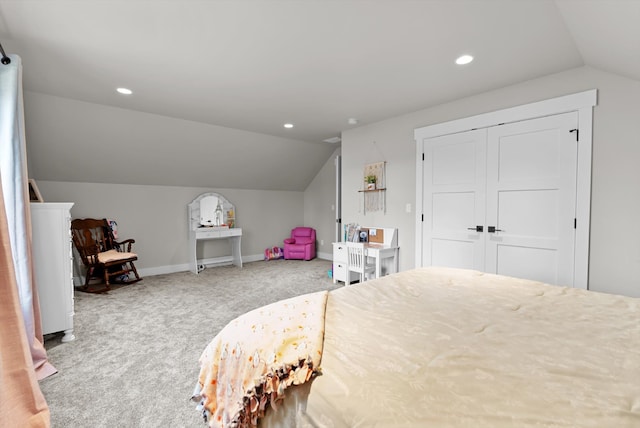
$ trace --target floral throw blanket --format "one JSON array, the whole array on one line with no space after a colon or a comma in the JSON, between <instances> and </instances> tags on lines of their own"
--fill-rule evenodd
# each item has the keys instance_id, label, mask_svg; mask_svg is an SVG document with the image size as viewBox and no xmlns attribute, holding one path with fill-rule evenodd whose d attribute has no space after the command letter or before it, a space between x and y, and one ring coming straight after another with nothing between
<instances>
[{"instance_id":1,"label":"floral throw blanket","mask_svg":"<svg viewBox=\"0 0 640 428\"><path fill-rule=\"evenodd\" d=\"M283 398L285 389L290 386L305 383L318 373L323 347L325 310L328 292L323 291L280 301L251 311L230 322L208 345L200 357L200 374L192 399L199 403L197 407L211 427L256 427L258 419L263 416L267 406L276 407L277 401Z\"/></svg>"}]
</instances>

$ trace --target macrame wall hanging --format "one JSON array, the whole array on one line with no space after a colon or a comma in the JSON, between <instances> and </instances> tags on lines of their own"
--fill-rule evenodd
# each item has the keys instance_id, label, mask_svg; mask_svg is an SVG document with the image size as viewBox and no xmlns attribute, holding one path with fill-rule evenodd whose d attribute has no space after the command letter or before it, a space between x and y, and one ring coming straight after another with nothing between
<instances>
[{"instance_id":1,"label":"macrame wall hanging","mask_svg":"<svg viewBox=\"0 0 640 428\"><path fill-rule=\"evenodd\" d=\"M375 163L365 164L364 171L364 187L362 191L364 195L364 204L363 213L379 211L385 212L386 206L386 200L385 195L386 187L385 166L385 162L377 162Z\"/></svg>"}]
</instances>

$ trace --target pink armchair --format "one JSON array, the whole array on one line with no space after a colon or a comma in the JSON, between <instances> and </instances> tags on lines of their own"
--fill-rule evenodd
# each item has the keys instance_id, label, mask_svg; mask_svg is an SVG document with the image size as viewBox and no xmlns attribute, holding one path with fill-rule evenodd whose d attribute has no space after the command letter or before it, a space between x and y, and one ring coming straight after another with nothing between
<instances>
[{"instance_id":1,"label":"pink armchair","mask_svg":"<svg viewBox=\"0 0 640 428\"><path fill-rule=\"evenodd\" d=\"M316 257L316 233L315 229L308 227L297 227L291 230L291 237L284 240L284 259L291 259L310 260Z\"/></svg>"}]
</instances>

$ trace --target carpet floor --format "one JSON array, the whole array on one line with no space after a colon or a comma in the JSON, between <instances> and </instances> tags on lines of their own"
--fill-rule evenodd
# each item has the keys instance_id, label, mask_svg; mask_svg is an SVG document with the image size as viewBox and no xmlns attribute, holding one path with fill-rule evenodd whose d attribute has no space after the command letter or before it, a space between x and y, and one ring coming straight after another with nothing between
<instances>
[{"instance_id":1,"label":"carpet floor","mask_svg":"<svg viewBox=\"0 0 640 428\"><path fill-rule=\"evenodd\" d=\"M205 427L190 398L199 372L198 358L208 343L229 321L250 310L282 299L317 291L338 288L326 274L331 267L331 261L316 259L311 261L277 260L246 263L242 269L231 266L209 268L197 275L187 272L148 277L136 284L126 285L104 294L90 294L76 291L74 325L76 341L61 343L61 334L45 336L45 345L51 362L59 372L39 383L50 408L52 428L145 427Z\"/></svg>"}]
</instances>

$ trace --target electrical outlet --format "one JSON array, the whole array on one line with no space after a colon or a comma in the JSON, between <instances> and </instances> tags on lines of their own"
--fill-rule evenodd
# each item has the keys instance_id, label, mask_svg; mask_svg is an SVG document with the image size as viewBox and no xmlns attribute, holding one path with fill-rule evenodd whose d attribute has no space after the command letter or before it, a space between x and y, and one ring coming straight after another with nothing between
<instances>
[{"instance_id":1,"label":"electrical outlet","mask_svg":"<svg viewBox=\"0 0 640 428\"><path fill-rule=\"evenodd\" d=\"M411 213L411 208L412 210L411 203L407 203L405 208L406 212L407 213Z\"/></svg>"},{"instance_id":2,"label":"electrical outlet","mask_svg":"<svg viewBox=\"0 0 640 428\"><path fill-rule=\"evenodd\" d=\"M320 244L323 245L324 245L324 240L320 240Z\"/></svg>"}]
</instances>

